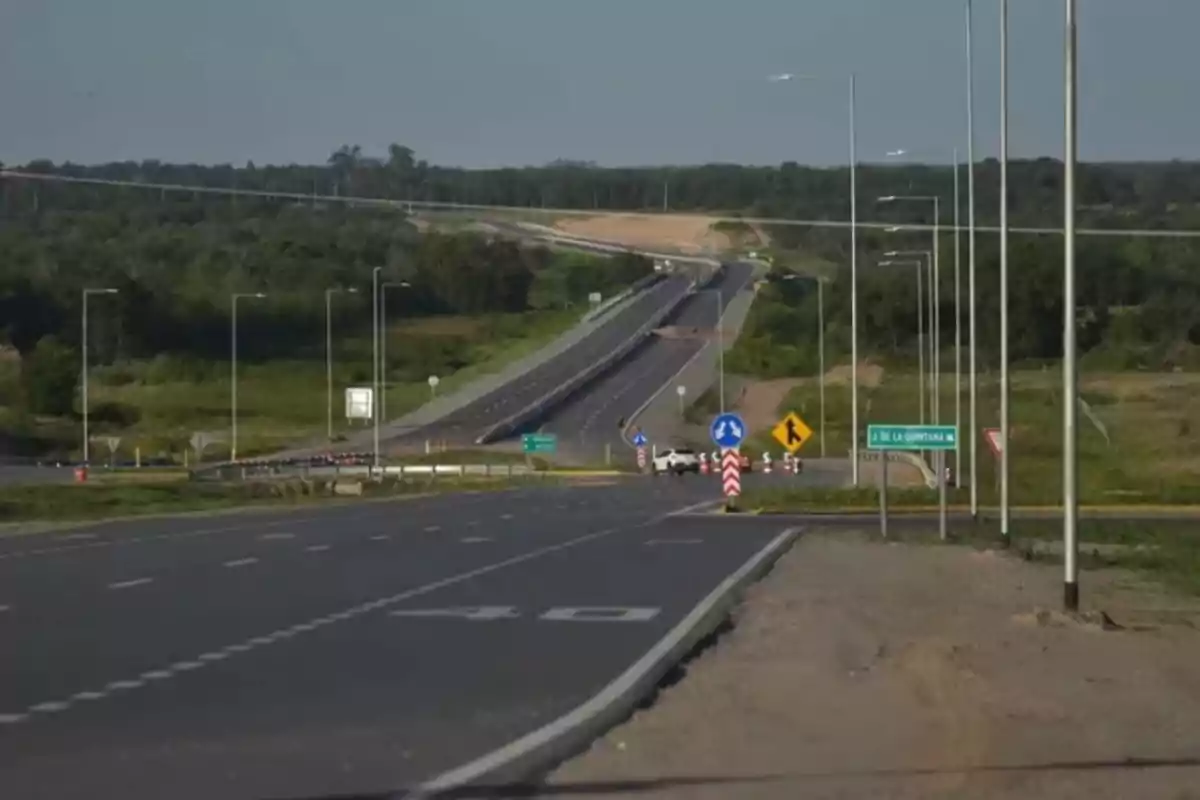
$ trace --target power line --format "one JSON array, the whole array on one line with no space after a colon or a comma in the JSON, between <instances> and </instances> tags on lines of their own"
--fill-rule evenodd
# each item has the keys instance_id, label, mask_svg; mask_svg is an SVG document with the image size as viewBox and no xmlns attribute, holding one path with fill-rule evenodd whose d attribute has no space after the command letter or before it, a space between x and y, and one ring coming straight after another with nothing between
<instances>
[{"instance_id":1,"label":"power line","mask_svg":"<svg viewBox=\"0 0 1200 800\"><path fill-rule=\"evenodd\" d=\"M421 200L395 200L383 198L227 188L178 184L153 183L0 170L0 178L5 178L45 182L135 188L165 192L254 197L269 199L348 204L355 206L365 205L403 210L415 208L442 210L502 212L556 216L653 218L667 216L660 212L618 211L593 209L553 208L476 204ZM724 216L711 214L670 212L671 217L747 224L845 229L852 225L848 220L805 220L765 217ZM1078 228L1076 235L1103 237L1200 238L1200 230L1173 229L1094 229ZM1009 227L1009 234L1046 235L1063 235L1062 228L1022 227ZM898 227L896 222L859 222L858 228L883 230ZM904 223L899 225L906 230L933 232L934 225L919 223ZM968 227L940 224L939 229L946 232L967 231ZM999 233L999 227L976 225L976 232Z\"/></svg>"}]
</instances>

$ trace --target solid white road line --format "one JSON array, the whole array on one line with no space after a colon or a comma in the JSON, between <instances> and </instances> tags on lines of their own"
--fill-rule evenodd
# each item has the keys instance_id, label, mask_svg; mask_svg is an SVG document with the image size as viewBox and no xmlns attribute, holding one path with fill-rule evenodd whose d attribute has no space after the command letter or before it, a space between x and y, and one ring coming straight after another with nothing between
<instances>
[{"instance_id":1,"label":"solid white road line","mask_svg":"<svg viewBox=\"0 0 1200 800\"><path fill-rule=\"evenodd\" d=\"M233 568L251 565L258 562L258 559L253 557L249 557L247 558L237 559L224 562L224 566L228 568Z\"/></svg>"},{"instance_id":2,"label":"solid white road line","mask_svg":"<svg viewBox=\"0 0 1200 800\"><path fill-rule=\"evenodd\" d=\"M129 580L110 583L107 588L111 590L122 590L151 583L155 579L147 577L143 577Z\"/></svg>"}]
</instances>

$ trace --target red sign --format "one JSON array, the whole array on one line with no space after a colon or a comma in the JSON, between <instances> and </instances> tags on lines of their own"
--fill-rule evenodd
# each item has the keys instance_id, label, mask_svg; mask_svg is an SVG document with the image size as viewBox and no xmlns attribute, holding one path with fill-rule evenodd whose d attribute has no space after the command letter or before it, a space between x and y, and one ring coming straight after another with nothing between
<instances>
[{"instance_id":1,"label":"red sign","mask_svg":"<svg viewBox=\"0 0 1200 800\"><path fill-rule=\"evenodd\" d=\"M985 440L995 456L999 457L1003 450L1003 442L1001 436L1001 430L998 428L986 428L983 432Z\"/></svg>"},{"instance_id":2,"label":"red sign","mask_svg":"<svg viewBox=\"0 0 1200 800\"><path fill-rule=\"evenodd\" d=\"M722 483L725 496L731 497L740 495L741 486L740 477L740 455L737 449L732 448L723 450L722 459Z\"/></svg>"}]
</instances>

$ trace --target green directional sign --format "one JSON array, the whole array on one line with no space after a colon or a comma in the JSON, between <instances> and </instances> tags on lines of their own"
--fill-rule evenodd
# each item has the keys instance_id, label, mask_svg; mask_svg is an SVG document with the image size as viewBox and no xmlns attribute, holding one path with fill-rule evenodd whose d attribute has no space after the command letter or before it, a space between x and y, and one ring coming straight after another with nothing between
<instances>
[{"instance_id":1,"label":"green directional sign","mask_svg":"<svg viewBox=\"0 0 1200 800\"><path fill-rule=\"evenodd\" d=\"M868 425L867 448L871 450L955 450L957 443L957 430L955 426L933 425Z\"/></svg>"},{"instance_id":2,"label":"green directional sign","mask_svg":"<svg viewBox=\"0 0 1200 800\"><path fill-rule=\"evenodd\" d=\"M522 436L523 451L526 453L552 453L556 452L557 444L557 435L551 434L529 433Z\"/></svg>"}]
</instances>

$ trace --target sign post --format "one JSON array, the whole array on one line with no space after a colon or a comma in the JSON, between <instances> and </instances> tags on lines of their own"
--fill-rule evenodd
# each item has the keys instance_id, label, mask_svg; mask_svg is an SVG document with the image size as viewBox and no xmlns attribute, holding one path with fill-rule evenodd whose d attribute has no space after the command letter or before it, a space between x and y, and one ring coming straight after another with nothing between
<instances>
[{"instance_id":1,"label":"sign post","mask_svg":"<svg viewBox=\"0 0 1200 800\"><path fill-rule=\"evenodd\" d=\"M639 471L644 471L646 466L646 451L647 437L640 430L633 436L633 442L636 448L637 464Z\"/></svg>"},{"instance_id":2,"label":"sign post","mask_svg":"<svg viewBox=\"0 0 1200 800\"><path fill-rule=\"evenodd\" d=\"M741 487L740 476L740 454L738 448L745 436L745 423L736 413L723 413L714 418L710 426L710 439L722 450L721 463L722 486L726 498L726 510L731 511L736 510L736 499L740 494Z\"/></svg>"},{"instance_id":3,"label":"sign post","mask_svg":"<svg viewBox=\"0 0 1200 800\"><path fill-rule=\"evenodd\" d=\"M931 450L937 453L936 464L939 495L939 535L943 541L947 539L947 506L945 472L944 467L945 452L957 448L958 434L956 426L930 425L868 425L868 449L880 452L886 466L887 451L914 451ZM885 481L881 491L881 513L885 516L882 523L886 534L886 472Z\"/></svg>"},{"instance_id":4,"label":"sign post","mask_svg":"<svg viewBox=\"0 0 1200 800\"><path fill-rule=\"evenodd\" d=\"M881 451L881 480L879 493L880 503L880 519L881 535L885 540L888 536L887 517L888 455L888 451Z\"/></svg>"},{"instance_id":5,"label":"sign post","mask_svg":"<svg viewBox=\"0 0 1200 800\"><path fill-rule=\"evenodd\" d=\"M685 385L677 385L676 392L679 399L679 411L681 419L685 414L685 409L684 400L687 390Z\"/></svg>"},{"instance_id":6,"label":"sign post","mask_svg":"<svg viewBox=\"0 0 1200 800\"><path fill-rule=\"evenodd\" d=\"M429 386L431 391L431 397L436 399L437 389L441 379L436 375L430 375L427 380Z\"/></svg>"}]
</instances>

